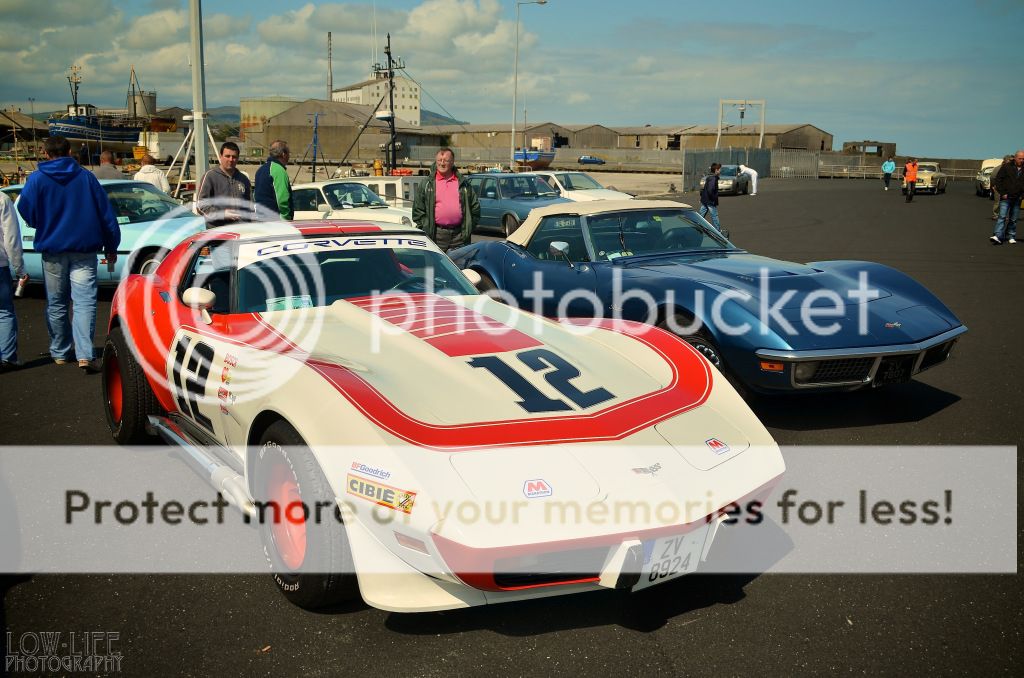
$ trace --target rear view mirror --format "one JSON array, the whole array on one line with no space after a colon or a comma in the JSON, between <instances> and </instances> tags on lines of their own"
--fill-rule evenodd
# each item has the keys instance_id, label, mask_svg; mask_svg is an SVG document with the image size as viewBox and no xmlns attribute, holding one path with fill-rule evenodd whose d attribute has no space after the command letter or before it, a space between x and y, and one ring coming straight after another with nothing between
<instances>
[{"instance_id":1,"label":"rear view mirror","mask_svg":"<svg viewBox=\"0 0 1024 678\"><path fill-rule=\"evenodd\" d=\"M480 283L482 282L482 278L480 274L476 271L472 269L462 269L462 272L469 281L473 286L479 288Z\"/></svg>"}]
</instances>

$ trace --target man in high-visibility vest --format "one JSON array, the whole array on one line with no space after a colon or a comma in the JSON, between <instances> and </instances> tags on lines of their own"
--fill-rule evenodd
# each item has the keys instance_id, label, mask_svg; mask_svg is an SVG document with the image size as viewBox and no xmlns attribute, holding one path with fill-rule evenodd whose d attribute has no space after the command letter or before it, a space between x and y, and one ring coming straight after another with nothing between
<instances>
[{"instance_id":1,"label":"man in high-visibility vest","mask_svg":"<svg viewBox=\"0 0 1024 678\"><path fill-rule=\"evenodd\" d=\"M905 190L907 203L912 202L917 176L918 164L916 158L910 158L905 165L904 172L904 178L906 186Z\"/></svg>"}]
</instances>

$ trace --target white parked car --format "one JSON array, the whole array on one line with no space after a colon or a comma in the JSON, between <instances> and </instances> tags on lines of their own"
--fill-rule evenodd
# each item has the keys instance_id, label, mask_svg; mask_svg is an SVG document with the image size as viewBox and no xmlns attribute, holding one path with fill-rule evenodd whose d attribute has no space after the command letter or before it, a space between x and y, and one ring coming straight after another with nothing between
<instances>
[{"instance_id":1,"label":"white parked car","mask_svg":"<svg viewBox=\"0 0 1024 678\"><path fill-rule=\"evenodd\" d=\"M977 196L990 196L992 192L991 181L994 174L1002 163L1002 158L990 158L982 161L981 167L976 176L975 182L976 192Z\"/></svg>"},{"instance_id":2,"label":"white parked car","mask_svg":"<svg viewBox=\"0 0 1024 678\"><path fill-rule=\"evenodd\" d=\"M606 188L586 173L573 171L562 172L554 171L532 172L542 177L564 198L579 202L599 200L614 200L631 199L635 196Z\"/></svg>"},{"instance_id":3,"label":"white parked car","mask_svg":"<svg viewBox=\"0 0 1024 678\"><path fill-rule=\"evenodd\" d=\"M941 170L938 162L926 161L918 162L917 180L915 184L915 193L927 192L934 194L945 193L949 176ZM902 182L902 192L906 195L907 185L905 178Z\"/></svg>"},{"instance_id":4,"label":"white parked car","mask_svg":"<svg viewBox=\"0 0 1024 678\"><path fill-rule=\"evenodd\" d=\"M408 226L413 226L411 209L390 206L375 192L363 184L355 181L341 180L331 180L320 182L300 184L293 186L294 220L315 219L327 219L364 220L393 223Z\"/></svg>"}]
</instances>

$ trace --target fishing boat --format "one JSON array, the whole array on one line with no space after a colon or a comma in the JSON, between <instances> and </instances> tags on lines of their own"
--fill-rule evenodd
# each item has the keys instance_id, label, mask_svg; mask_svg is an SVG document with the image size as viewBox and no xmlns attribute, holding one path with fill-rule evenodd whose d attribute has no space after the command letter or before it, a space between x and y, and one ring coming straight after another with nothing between
<instances>
[{"instance_id":1,"label":"fishing boat","mask_svg":"<svg viewBox=\"0 0 1024 678\"><path fill-rule=\"evenodd\" d=\"M68 105L65 113L47 118L50 136L59 135L65 137L75 146L82 144L102 150L129 152L138 142L141 131L175 131L177 122L172 119L156 117L156 92L145 92L139 87L134 68L131 69L130 82L126 110L122 112L101 112L93 104L81 104L78 100L78 90L81 82L80 67L73 64L67 77L71 91L72 103Z\"/></svg>"},{"instance_id":2,"label":"fishing boat","mask_svg":"<svg viewBox=\"0 0 1024 678\"><path fill-rule=\"evenodd\" d=\"M554 151L544 151L532 149L528 149L524 150L520 149L515 151L513 156L516 164L526 166L532 169L543 169L548 167L554 159L556 154Z\"/></svg>"}]
</instances>

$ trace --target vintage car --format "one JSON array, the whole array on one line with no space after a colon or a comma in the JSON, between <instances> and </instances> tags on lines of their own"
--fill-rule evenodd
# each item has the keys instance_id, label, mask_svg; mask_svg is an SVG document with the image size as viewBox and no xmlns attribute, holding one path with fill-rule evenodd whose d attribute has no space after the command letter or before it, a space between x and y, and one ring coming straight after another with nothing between
<instances>
[{"instance_id":1,"label":"vintage car","mask_svg":"<svg viewBox=\"0 0 1024 678\"><path fill-rule=\"evenodd\" d=\"M583 172L549 171L537 171L532 173L544 178L547 183L556 189L561 197L574 201L612 200L633 199L632 195L604 187L589 175Z\"/></svg>"},{"instance_id":2,"label":"vintage car","mask_svg":"<svg viewBox=\"0 0 1024 678\"><path fill-rule=\"evenodd\" d=\"M929 191L933 194L945 193L949 176L941 170L937 162L928 162L918 162L917 180L915 184L915 194L924 191ZM907 191L907 183L904 175L901 185L902 187L902 193L905 195Z\"/></svg>"},{"instance_id":3,"label":"vintage car","mask_svg":"<svg viewBox=\"0 0 1024 678\"><path fill-rule=\"evenodd\" d=\"M976 177L975 181L976 195L986 197L992 196L993 190L991 184L994 174L1002 164L1002 158L993 158L982 161L981 167Z\"/></svg>"},{"instance_id":4,"label":"vintage car","mask_svg":"<svg viewBox=\"0 0 1024 678\"><path fill-rule=\"evenodd\" d=\"M687 205L675 202L634 200L560 204L535 210L521 228L506 240L474 243L448 253L458 266L479 272L483 289L502 292L508 301L548 317L600 317L645 322L673 329L740 385L762 393L856 389L906 381L921 371L945 362L956 340L967 329L939 299L907 275L881 264L859 261L828 261L800 264L754 255L735 246ZM826 307L826 321L816 306Z\"/></svg>"},{"instance_id":5,"label":"vintage car","mask_svg":"<svg viewBox=\"0 0 1024 678\"><path fill-rule=\"evenodd\" d=\"M183 239L206 228L206 222L185 209L178 201L146 182L126 180L100 180L111 203L121 231L121 240L118 251L118 257L112 272L108 270L106 259L101 252L98 256L97 280L100 286L116 286L124 276L130 273L150 273L162 257ZM31 283L42 283L43 273L41 256L33 249L34 228L23 220L19 214L25 265ZM18 184L0 189L13 198L19 196L24 185Z\"/></svg>"},{"instance_id":6,"label":"vintage car","mask_svg":"<svg viewBox=\"0 0 1024 678\"><path fill-rule=\"evenodd\" d=\"M591 155L580 155L577 160L578 164L585 164L602 165L607 164L605 160L599 157Z\"/></svg>"},{"instance_id":7,"label":"vintage car","mask_svg":"<svg viewBox=\"0 0 1024 678\"><path fill-rule=\"evenodd\" d=\"M478 197L481 213L479 227L490 229L499 229L507 236L513 233L526 218L532 209L552 204L570 202L566 199L558 196L558 192L541 177L535 174L525 173L484 173L468 175L469 185Z\"/></svg>"},{"instance_id":8,"label":"vintage car","mask_svg":"<svg viewBox=\"0 0 1024 678\"><path fill-rule=\"evenodd\" d=\"M411 209L391 206L375 192L361 182L345 180L330 180L321 182L297 184L292 187L292 196L295 214L293 218L298 220L319 219L339 219L396 223L405 226L413 226Z\"/></svg>"},{"instance_id":9,"label":"vintage car","mask_svg":"<svg viewBox=\"0 0 1024 678\"><path fill-rule=\"evenodd\" d=\"M583 328L516 311L476 292L476 273L463 273L419 231L352 222L297 222L221 227L192 236L175 248L151 275L130 275L116 291L103 352L103 402L111 435L121 444L141 442L156 432L173 445L222 495L257 523L273 578L289 601L311 609L358 596L382 609L412 613L611 588L639 590L693 571L708 553L719 525L755 498L764 497L785 469L778 446L736 392L696 350L669 333L634 323ZM636 507L626 515L594 519L590 505ZM587 513L565 515L575 505Z\"/></svg>"},{"instance_id":10,"label":"vintage car","mask_svg":"<svg viewBox=\"0 0 1024 678\"><path fill-rule=\"evenodd\" d=\"M722 165L718 185L719 191L719 195L737 195L749 193L751 182L750 177L746 174L740 172L738 165ZM699 187L702 190L707 177L700 178Z\"/></svg>"}]
</instances>

